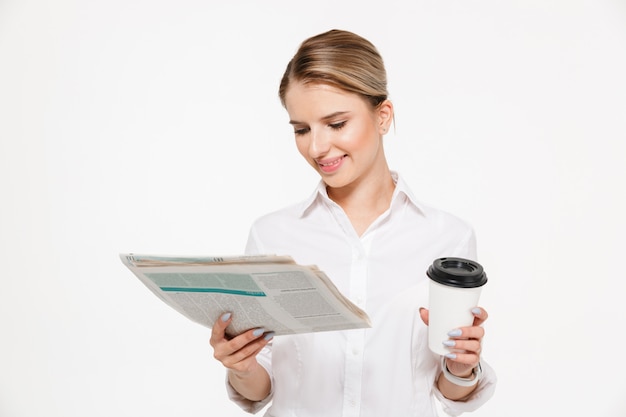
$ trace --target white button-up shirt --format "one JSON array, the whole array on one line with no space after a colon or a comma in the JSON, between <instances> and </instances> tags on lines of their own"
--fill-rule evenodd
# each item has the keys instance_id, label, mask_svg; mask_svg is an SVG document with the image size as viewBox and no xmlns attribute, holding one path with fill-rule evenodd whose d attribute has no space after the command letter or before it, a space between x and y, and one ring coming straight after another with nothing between
<instances>
[{"instance_id":1,"label":"white button-up shirt","mask_svg":"<svg viewBox=\"0 0 626 417\"><path fill-rule=\"evenodd\" d=\"M259 218L251 228L246 253L290 255L300 264L316 265L330 277L340 291L369 315L373 326L368 329L312 333L277 337L258 355L257 360L270 374L273 392L263 402L252 402L243 398L227 384L230 397L244 409L255 413L271 402L265 416L331 417L436 416L435 397L440 400L445 411L452 415L476 409L490 398L495 388L496 379L493 370L483 361L483 377L471 398L463 403L444 399L434 383L441 370L440 357L429 351L427 343L427 328L419 318L419 307L428 307L428 279L425 272L434 259L448 255L476 259L474 232L466 223L447 213L433 209L417 202L402 179L392 172L396 185L389 209L373 222L362 236L358 236L343 210L327 196L325 185L321 182L308 200Z\"/></svg>"}]
</instances>

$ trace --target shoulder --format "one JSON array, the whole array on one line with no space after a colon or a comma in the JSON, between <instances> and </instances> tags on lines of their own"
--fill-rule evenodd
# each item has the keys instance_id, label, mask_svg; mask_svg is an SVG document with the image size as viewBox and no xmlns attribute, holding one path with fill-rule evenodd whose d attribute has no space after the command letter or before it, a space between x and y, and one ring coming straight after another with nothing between
<instances>
[{"instance_id":1,"label":"shoulder","mask_svg":"<svg viewBox=\"0 0 626 417\"><path fill-rule=\"evenodd\" d=\"M428 227L438 229L447 229L462 233L470 231L472 227L467 221L445 210L436 207L416 198L409 185L405 182L404 178L394 171L391 172L395 179L397 186L398 195L403 195L408 203L410 216L423 227Z\"/></svg>"},{"instance_id":2,"label":"shoulder","mask_svg":"<svg viewBox=\"0 0 626 417\"><path fill-rule=\"evenodd\" d=\"M250 228L251 233L262 239L281 239L294 233L303 232L311 225L311 218L307 215L310 204L309 200L305 200L267 213L255 219Z\"/></svg>"},{"instance_id":3,"label":"shoulder","mask_svg":"<svg viewBox=\"0 0 626 417\"><path fill-rule=\"evenodd\" d=\"M257 218L252 224L252 229L271 229L280 228L283 226L294 222L301 218L304 209L304 205L303 201L298 203L292 204L274 211L265 214Z\"/></svg>"},{"instance_id":4,"label":"shoulder","mask_svg":"<svg viewBox=\"0 0 626 417\"><path fill-rule=\"evenodd\" d=\"M246 248L246 253L272 253L277 254L292 253L295 246L300 246L305 245L314 227L311 221L304 214L307 206L304 201L296 204L290 205L275 211L270 212L259 217L252 223L249 231L248 242Z\"/></svg>"},{"instance_id":5,"label":"shoulder","mask_svg":"<svg viewBox=\"0 0 626 417\"><path fill-rule=\"evenodd\" d=\"M470 223L464 219L450 212L424 204L420 203L419 208L423 213L425 218L430 222L437 226L445 227L460 231L468 231L472 229L472 227Z\"/></svg>"},{"instance_id":6,"label":"shoulder","mask_svg":"<svg viewBox=\"0 0 626 417\"><path fill-rule=\"evenodd\" d=\"M473 226L466 220L448 211L437 208L420 202L413 205L414 209L412 214L406 222L413 226L408 228L413 236L412 241L421 243L420 248L423 244L433 250L444 253L448 256L460 256L464 257L475 258L476 254L476 239Z\"/></svg>"}]
</instances>

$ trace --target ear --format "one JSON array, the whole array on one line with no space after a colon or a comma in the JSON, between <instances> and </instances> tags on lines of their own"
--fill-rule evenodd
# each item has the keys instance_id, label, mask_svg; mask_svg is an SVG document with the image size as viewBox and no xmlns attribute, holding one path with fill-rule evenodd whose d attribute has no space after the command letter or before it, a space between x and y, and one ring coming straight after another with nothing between
<instances>
[{"instance_id":1,"label":"ear","mask_svg":"<svg viewBox=\"0 0 626 417\"><path fill-rule=\"evenodd\" d=\"M378 119L379 131L381 135L386 134L389 130L394 118L394 111L392 102L390 100L386 100L379 104L376 110Z\"/></svg>"}]
</instances>

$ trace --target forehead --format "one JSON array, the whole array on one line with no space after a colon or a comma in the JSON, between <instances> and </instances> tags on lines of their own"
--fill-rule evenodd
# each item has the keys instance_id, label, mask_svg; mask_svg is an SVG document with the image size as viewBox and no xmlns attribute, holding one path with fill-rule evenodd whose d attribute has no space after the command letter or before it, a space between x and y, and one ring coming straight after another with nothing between
<instances>
[{"instance_id":1,"label":"forehead","mask_svg":"<svg viewBox=\"0 0 626 417\"><path fill-rule=\"evenodd\" d=\"M310 83L294 82L288 88L285 95L285 106L290 116L293 120L315 119L324 117L329 114L337 112L352 112L369 111L368 103L359 95L341 89L331 85L319 83Z\"/></svg>"}]
</instances>

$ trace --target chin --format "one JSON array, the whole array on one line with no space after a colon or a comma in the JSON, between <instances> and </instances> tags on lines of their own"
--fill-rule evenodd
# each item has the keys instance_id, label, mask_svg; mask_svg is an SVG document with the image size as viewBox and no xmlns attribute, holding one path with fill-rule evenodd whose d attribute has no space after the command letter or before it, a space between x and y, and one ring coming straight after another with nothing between
<instances>
[{"instance_id":1,"label":"chin","mask_svg":"<svg viewBox=\"0 0 626 417\"><path fill-rule=\"evenodd\" d=\"M350 182L345 179L338 178L335 176L326 176L322 175L322 179L326 185L326 186L331 188L338 189L342 188L350 184Z\"/></svg>"}]
</instances>

